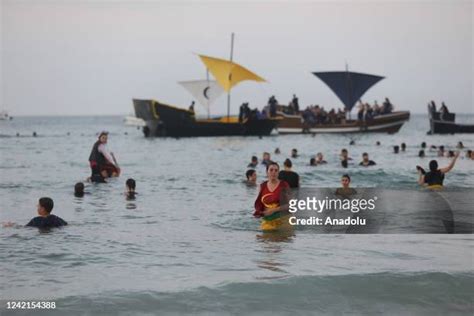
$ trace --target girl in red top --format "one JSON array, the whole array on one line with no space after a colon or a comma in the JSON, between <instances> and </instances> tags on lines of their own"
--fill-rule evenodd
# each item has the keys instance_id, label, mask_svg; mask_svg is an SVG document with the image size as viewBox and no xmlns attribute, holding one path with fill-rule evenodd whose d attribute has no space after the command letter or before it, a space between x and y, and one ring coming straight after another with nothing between
<instances>
[{"instance_id":1,"label":"girl in red top","mask_svg":"<svg viewBox=\"0 0 474 316\"><path fill-rule=\"evenodd\" d=\"M255 203L255 211L253 215L258 218L262 218L261 227L262 230L275 230L280 228L285 222L286 218L284 218L282 212L286 211L288 207L288 192L289 186L287 182L278 179L279 170L279 166L276 162L271 162L266 166L268 181L263 182L260 186L260 191Z\"/></svg>"}]
</instances>

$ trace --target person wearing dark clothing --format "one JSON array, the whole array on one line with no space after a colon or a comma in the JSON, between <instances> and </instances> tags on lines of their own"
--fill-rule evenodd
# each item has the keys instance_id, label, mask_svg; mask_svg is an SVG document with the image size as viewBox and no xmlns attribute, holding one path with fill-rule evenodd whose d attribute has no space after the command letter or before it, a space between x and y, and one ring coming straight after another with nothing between
<instances>
[{"instance_id":1,"label":"person wearing dark clothing","mask_svg":"<svg viewBox=\"0 0 474 316\"><path fill-rule=\"evenodd\" d=\"M425 173L422 167L417 166L418 171L419 175L418 183L423 186L427 186L429 188L442 188L444 179L446 173L450 171L454 166L456 161L459 156L460 152L457 152L451 162L447 167L442 168L438 168L438 164L436 160L430 160L429 167L430 171Z\"/></svg>"},{"instance_id":2,"label":"person wearing dark clothing","mask_svg":"<svg viewBox=\"0 0 474 316\"><path fill-rule=\"evenodd\" d=\"M284 163L284 170L279 171L278 179L286 181L289 184L290 188L298 188L299 186L299 175L295 172L291 170L292 166L292 163L290 159L286 159Z\"/></svg>"},{"instance_id":3,"label":"person wearing dark clothing","mask_svg":"<svg viewBox=\"0 0 474 316\"><path fill-rule=\"evenodd\" d=\"M44 228L48 228L59 227L67 225L67 222L57 216L50 214L54 206L54 203L52 199L47 197L43 197L39 199L37 208L38 216L32 219L26 226L31 227Z\"/></svg>"},{"instance_id":4,"label":"person wearing dark clothing","mask_svg":"<svg viewBox=\"0 0 474 316\"><path fill-rule=\"evenodd\" d=\"M270 117L275 117L276 115L278 102L274 96L271 96L268 102L270 113Z\"/></svg>"},{"instance_id":5,"label":"person wearing dark clothing","mask_svg":"<svg viewBox=\"0 0 474 316\"><path fill-rule=\"evenodd\" d=\"M293 94L292 105L293 105L293 109L295 113L299 113L299 101L295 94Z\"/></svg>"},{"instance_id":6,"label":"person wearing dark clothing","mask_svg":"<svg viewBox=\"0 0 474 316\"><path fill-rule=\"evenodd\" d=\"M369 159L369 157L368 153L364 152L362 156L363 160L358 164L361 166L362 166L366 167L376 165L376 163L372 160Z\"/></svg>"},{"instance_id":7,"label":"person wearing dark clothing","mask_svg":"<svg viewBox=\"0 0 474 316\"><path fill-rule=\"evenodd\" d=\"M89 157L90 166L92 174L91 179L92 182L105 182L100 178L114 177L118 177L121 171L117 164L113 153L109 152L106 145L108 140L108 132L104 131L99 134L98 140L94 144Z\"/></svg>"}]
</instances>

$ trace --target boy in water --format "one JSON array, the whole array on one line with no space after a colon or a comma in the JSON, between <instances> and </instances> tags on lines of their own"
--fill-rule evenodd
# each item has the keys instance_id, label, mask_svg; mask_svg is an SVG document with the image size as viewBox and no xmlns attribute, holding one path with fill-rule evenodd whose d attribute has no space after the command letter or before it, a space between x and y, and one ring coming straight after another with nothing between
<instances>
[{"instance_id":1,"label":"boy in water","mask_svg":"<svg viewBox=\"0 0 474 316\"><path fill-rule=\"evenodd\" d=\"M362 156L362 161L358 165L366 167L376 165L376 163L374 161L369 159L369 157L368 153L364 152Z\"/></svg>"},{"instance_id":2,"label":"boy in water","mask_svg":"<svg viewBox=\"0 0 474 316\"><path fill-rule=\"evenodd\" d=\"M254 169L250 169L246 171L246 183L247 185L251 185L253 186L257 184L257 174L255 170Z\"/></svg>"},{"instance_id":3,"label":"boy in water","mask_svg":"<svg viewBox=\"0 0 474 316\"><path fill-rule=\"evenodd\" d=\"M43 197L39 199L37 208L38 216L32 219L26 226L30 227L45 228L59 227L67 225L67 222L57 216L50 214L54 206L54 203L52 199L48 197Z\"/></svg>"}]
</instances>

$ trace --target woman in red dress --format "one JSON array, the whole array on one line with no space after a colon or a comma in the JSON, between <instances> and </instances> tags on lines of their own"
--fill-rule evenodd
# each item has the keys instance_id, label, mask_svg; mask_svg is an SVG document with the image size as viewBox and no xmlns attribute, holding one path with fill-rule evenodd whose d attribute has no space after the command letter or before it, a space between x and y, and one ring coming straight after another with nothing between
<instances>
[{"instance_id":1,"label":"woman in red dress","mask_svg":"<svg viewBox=\"0 0 474 316\"><path fill-rule=\"evenodd\" d=\"M289 186L287 182L278 179L279 169L279 165L275 162L271 162L266 166L268 181L263 182L260 186L260 191L255 203L255 211L253 215L258 218L262 218L261 229L267 231L280 229L288 223L286 211L288 210L288 194Z\"/></svg>"}]
</instances>

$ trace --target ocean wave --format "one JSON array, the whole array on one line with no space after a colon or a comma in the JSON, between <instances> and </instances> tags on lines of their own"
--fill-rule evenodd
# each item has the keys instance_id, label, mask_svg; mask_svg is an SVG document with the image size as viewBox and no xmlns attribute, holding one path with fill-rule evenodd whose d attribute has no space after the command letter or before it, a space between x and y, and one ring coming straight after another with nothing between
<instances>
[{"instance_id":1,"label":"ocean wave","mask_svg":"<svg viewBox=\"0 0 474 316\"><path fill-rule=\"evenodd\" d=\"M140 315L157 314L172 314L229 315L241 314L260 315L348 314L364 315L371 314L423 314L440 315L451 314L470 315L474 312L472 300L474 293L474 274L470 272L453 274L435 272L429 273L397 274L387 273L325 276L296 276L279 279L268 279L244 283L231 283L213 287L204 287L176 292L159 292L151 291L129 292L109 292L91 296L71 296L57 300L58 312L70 314L129 314Z\"/></svg>"}]
</instances>

